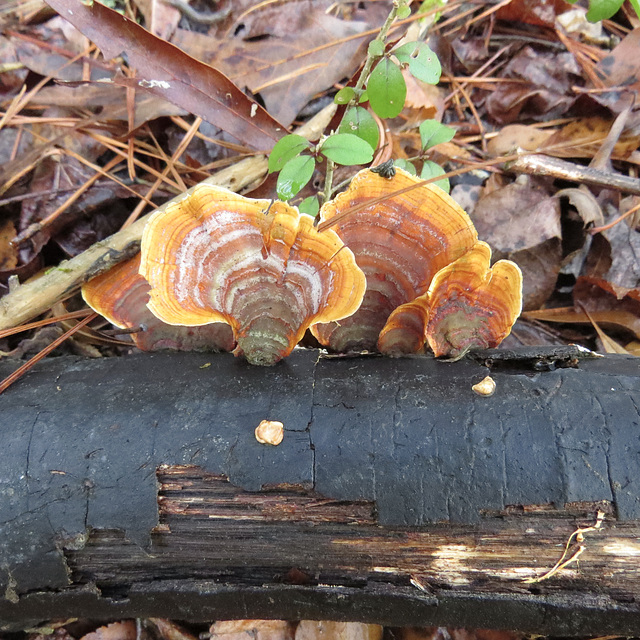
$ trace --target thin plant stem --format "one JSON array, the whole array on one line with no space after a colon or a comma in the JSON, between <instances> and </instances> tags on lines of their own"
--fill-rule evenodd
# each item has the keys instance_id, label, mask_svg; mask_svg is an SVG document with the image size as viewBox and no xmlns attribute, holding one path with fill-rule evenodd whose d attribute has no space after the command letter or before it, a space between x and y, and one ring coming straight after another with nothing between
<instances>
[{"instance_id":1,"label":"thin plant stem","mask_svg":"<svg viewBox=\"0 0 640 640\"><path fill-rule=\"evenodd\" d=\"M382 56L370 54L370 47L369 47L366 60L362 70L354 88L354 94L346 106L340 126L349 110L356 105L363 92L363 88L371 73L373 66ZM384 45L386 37L397 15L398 7L398 0L394 0L393 5L386 19L374 41L379 41ZM327 166L325 176L325 181L323 195L323 202L325 203L331 200L333 176L335 164L331 159L327 159Z\"/></svg>"}]
</instances>

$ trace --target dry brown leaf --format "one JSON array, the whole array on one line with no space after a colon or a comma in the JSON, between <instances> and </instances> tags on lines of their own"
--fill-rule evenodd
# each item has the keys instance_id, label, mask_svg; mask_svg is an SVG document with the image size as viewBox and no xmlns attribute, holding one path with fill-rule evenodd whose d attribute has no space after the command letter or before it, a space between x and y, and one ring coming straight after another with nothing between
<instances>
[{"instance_id":1,"label":"dry brown leaf","mask_svg":"<svg viewBox=\"0 0 640 640\"><path fill-rule=\"evenodd\" d=\"M557 199L549 196L547 190L539 186L532 180L524 179L509 184L482 197L477 204L472 217L480 238L489 243L493 249L504 254L535 247L547 240L561 237L560 212Z\"/></svg>"},{"instance_id":2,"label":"dry brown leaf","mask_svg":"<svg viewBox=\"0 0 640 640\"><path fill-rule=\"evenodd\" d=\"M546 189L535 186L535 181L524 179L493 191L479 200L471 215L480 238L488 243L496 252L495 258L507 257L519 265L523 273L523 309L537 309L546 301L553 291L561 264L562 253L561 242L560 210L558 200L548 195Z\"/></svg>"},{"instance_id":3,"label":"dry brown leaf","mask_svg":"<svg viewBox=\"0 0 640 640\"><path fill-rule=\"evenodd\" d=\"M314 621L305 620L300 622L295 634L295 640L382 640L383 628L378 625L350 622Z\"/></svg>"},{"instance_id":4,"label":"dry brown leaf","mask_svg":"<svg viewBox=\"0 0 640 640\"><path fill-rule=\"evenodd\" d=\"M16 233L15 226L11 220L7 220L2 224L0 226L0 271L6 271L14 269L18 263L18 256L17 249L11 244L11 240L15 237Z\"/></svg>"},{"instance_id":5,"label":"dry brown leaf","mask_svg":"<svg viewBox=\"0 0 640 640\"><path fill-rule=\"evenodd\" d=\"M640 27L632 31L614 48L612 52L601 60L595 67L595 72L606 87L618 88L620 90L602 93L595 93L591 95L592 99L608 107L617 114L628 106L629 93L640 91L640 57L637 53L640 49Z\"/></svg>"},{"instance_id":6,"label":"dry brown leaf","mask_svg":"<svg viewBox=\"0 0 640 640\"><path fill-rule=\"evenodd\" d=\"M527 151L535 151L540 149L549 138L553 135L553 131L536 127L529 125L513 124L502 127L499 131L497 135L488 142L488 151L494 156L508 155L519 149Z\"/></svg>"},{"instance_id":7,"label":"dry brown leaf","mask_svg":"<svg viewBox=\"0 0 640 640\"><path fill-rule=\"evenodd\" d=\"M614 120L601 117L589 117L574 120L553 133L548 138L538 149L550 155L559 157L592 158L597 152L606 138ZM623 131L614 147L612 159L629 160L640 144L640 133L633 128Z\"/></svg>"},{"instance_id":8,"label":"dry brown leaf","mask_svg":"<svg viewBox=\"0 0 640 640\"><path fill-rule=\"evenodd\" d=\"M258 150L269 150L285 132L284 127L245 94L218 70L194 59L176 47L155 36L134 22L98 2L86 4L79 0L47 0L48 4L75 26L99 47L107 60L126 53L129 65L138 72L135 78L116 77L116 81L120 84L152 93L179 106L228 132L239 140Z\"/></svg>"},{"instance_id":9,"label":"dry brown leaf","mask_svg":"<svg viewBox=\"0 0 640 640\"><path fill-rule=\"evenodd\" d=\"M165 40L170 41L182 17L180 10L160 0L137 0L136 3L143 15L145 20L145 27L155 35Z\"/></svg>"},{"instance_id":10,"label":"dry brown leaf","mask_svg":"<svg viewBox=\"0 0 640 640\"><path fill-rule=\"evenodd\" d=\"M510 22L522 22L538 26L549 27L553 27L555 23L555 19L558 14L569 9L571 5L563 0L512 0L510 3L500 8L496 13L496 18Z\"/></svg>"},{"instance_id":11,"label":"dry brown leaf","mask_svg":"<svg viewBox=\"0 0 640 640\"><path fill-rule=\"evenodd\" d=\"M497 122L503 124L511 123L520 118L530 118L548 120L563 114L572 106L576 98L570 89L582 72L569 52L545 52L539 51L530 46L525 46L506 66L502 76L520 81L516 83L501 83L488 96L485 102L488 114Z\"/></svg>"},{"instance_id":12,"label":"dry brown leaf","mask_svg":"<svg viewBox=\"0 0 640 640\"><path fill-rule=\"evenodd\" d=\"M308 1L279 4L276 24L269 20L258 21L259 10L250 15L257 17L247 39L244 30L223 40L215 41L208 37L178 30L174 38L174 42L197 57L219 68L237 84L261 95L270 113L285 125L289 125L301 109L313 96L353 73L361 61L360 48L366 38L360 35L367 27L366 23L341 20L325 13L321 3Z\"/></svg>"},{"instance_id":13,"label":"dry brown leaf","mask_svg":"<svg viewBox=\"0 0 640 640\"><path fill-rule=\"evenodd\" d=\"M611 246L612 265L606 275L606 279L614 284L629 288L634 288L640 286L640 259L640 233L628 225L626 220L602 232Z\"/></svg>"},{"instance_id":14,"label":"dry brown leaf","mask_svg":"<svg viewBox=\"0 0 640 640\"><path fill-rule=\"evenodd\" d=\"M126 104L126 88L110 83L84 84L77 86L54 85L43 88L29 103L33 106L47 106L76 107L79 103L86 107L101 107L101 119L106 121L115 120L128 120L128 116ZM137 128L146 122L165 116L186 115L188 112L176 105L159 97L143 92L136 92L133 128Z\"/></svg>"},{"instance_id":15,"label":"dry brown leaf","mask_svg":"<svg viewBox=\"0 0 640 640\"><path fill-rule=\"evenodd\" d=\"M235 620L231 621L219 621L210 626L210 631L212 640L293 640L294 636L294 627L292 623L280 620Z\"/></svg>"},{"instance_id":16,"label":"dry brown leaf","mask_svg":"<svg viewBox=\"0 0 640 640\"><path fill-rule=\"evenodd\" d=\"M126 620L113 623L100 627L94 631L83 636L80 640L136 640L136 623L132 620Z\"/></svg>"},{"instance_id":17,"label":"dry brown leaf","mask_svg":"<svg viewBox=\"0 0 640 640\"><path fill-rule=\"evenodd\" d=\"M592 322L632 332L636 337L640 338L640 290L618 287L600 278L582 277L577 280L573 293L575 306L531 311L523 313L524 318L560 323L581 323L588 324Z\"/></svg>"},{"instance_id":18,"label":"dry brown leaf","mask_svg":"<svg viewBox=\"0 0 640 640\"><path fill-rule=\"evenodd\" d=\"M197 640L196 636L192 635L181 627L170 620L155 618L148 619L154 624L163 640Z\"/></svg>"}]
</instances>

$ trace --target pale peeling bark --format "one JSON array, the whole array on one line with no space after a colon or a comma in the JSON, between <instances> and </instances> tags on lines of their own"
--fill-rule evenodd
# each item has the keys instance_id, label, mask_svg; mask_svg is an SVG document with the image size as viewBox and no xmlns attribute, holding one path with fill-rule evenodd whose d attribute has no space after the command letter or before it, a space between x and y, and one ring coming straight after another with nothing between
<instances>
[{"instance_id":1,"label":"pale peeling bark","mask_svg":"<svg viewBox=\"0 0 640 640\"><path fill-rule=\"evenodd\" d=\"M141 218L137 222L102 241L95 244L86 251L50 270L40 277L16 288L0 300L0 331L17 326L46 311L55 303L71 295L87 280L106 271L120 262L134 255L138 252L143 229L149 217L156 211L165 209L171 204L183 198L185 194L180 194L154 211ZM230 167L223 169L201 183L224 187L236 191L244 190L262 178L267 170L267 158L263 156L254 156L243 160ZM296 132L309 139L316 139L330 120L335 110L335 105L329 105Z\"/></svg>"}]
</instances>

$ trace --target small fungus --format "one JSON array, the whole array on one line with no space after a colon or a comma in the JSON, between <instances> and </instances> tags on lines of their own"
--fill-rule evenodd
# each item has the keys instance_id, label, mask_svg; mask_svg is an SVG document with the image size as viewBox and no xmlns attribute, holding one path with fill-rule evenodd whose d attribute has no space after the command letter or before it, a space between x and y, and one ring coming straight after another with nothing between
<instances>
[{"instance_id":1,"label":"small fungus","mask_svg":"<svg viewBox=\"0 0 640 640\"><path fill-rule=\"evenodd\" d=\"M182 200L153 215L145 228L142 241L141 273L151 285L149 309L164 322L177 325L202 325L223 321L231 326L237 343L235 355L244 355L251 364L272 365L290 353L311 323L340 320L354 313L361 303L366 284L364 273L357 266L352 253L333 230L320 232L314 228L312 219L284 202L249 199L220 187L200 184Z\"/></svg>"},{"instance_id":2,"label":"small fungus","mask_svg":"<svg viewBox=\"0 0 640 640\"><path fill-rule=\"evenodd\" d=\"M486 397L492 396L495 392L496 388L496 384L493 378L487 375L484 379L477 383L472 386L472 390L478 395Z\"/></svg>"},{"instance_id":3,"label":"small fungus","mask_svg":"<svg viewBox=\"0 0 640 640\"><path fill-rule=\"evenodd\" d=\"M267 444L275 446L279 445L282 441L284 436L284 426L282 422L276 421L262 420L255 430L255 436L257 441L262 444Z\"/></svg>"},{"instance_id":4,"label":"small fungus","mask_svg":"<svg viewBox=\"0 0 640 640\"><path fill-rule=\"evenodd\" d=\"M416 186L421 180L398 168L394 176L384 177L365 168L354 177L348 189L323 206L320 214L322 221L329 221L334 217L339 217L347 210L374 198L385 198L343 217L333 227L344 242L353 252L358 265L366 275L367 287L363 302L358 311L339 323L315 324L311 330L320 343L337 351L375 349L380 333L391 313L399 306L425 293L436 273L471 249L477 240L477 234L469 217L447 193L432 184ZM414 186L400 195L394 192Z\"/></svg>"},{"instance_id":5,"label":"small fungus","mask_svg":"<svg viewBox=\"0 0 640 640\"><path fill-rule=\"evenodd\" d=\"M428 292L397 308L391 315L380 335L378 347L381 352L390 355L400 355L418 352L426 341L437 357L459 358L469 350L496 347L509 333L521 310L522 302L522 277L519 267L511 261L501 259L490 269L491 249L486 243L478 241L472 249L457 260L440 270L434 277Z\"/></svg>"},{"instance_id":6,"label":"small fungus","mask_svg":"<svg viewBox=\"0 0 640 640\"><path fill-rule=\"evenodd\" d=\"M171 326L161 321L147 308L150 286L139 273L140 253L134 257L117 265L105 273L94 278L83 285L82 290L83 298L91 308L117 327L124 329L143 329L131 334L135 345L143 351L153 351L162 349L208 351L230 351L234 346L233 332L227 324L217 323L199 327Z\"/></svg>"},{"instance_id":7,"label":"small fungus","mask_svg":"<svg viewBox=\"0 0 640 640\"><path fill-rule=\"evenodd\" d=\"M490 267L491 249L485 242L478 242L471 251L437 273L432 282L428 292L429 304L429 317L426 329L426 338L435 355L458 358L471 349L496 348L510 332L522 309L522 273L516 264L507 260L500 260Z\"/></svg>"}]
</instances>

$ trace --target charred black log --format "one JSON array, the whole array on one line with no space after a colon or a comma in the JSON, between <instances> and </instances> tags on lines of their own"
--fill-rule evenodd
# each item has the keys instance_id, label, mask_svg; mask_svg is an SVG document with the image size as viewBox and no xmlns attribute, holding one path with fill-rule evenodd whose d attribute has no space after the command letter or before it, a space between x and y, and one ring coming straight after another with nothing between
<instances>
[{"instance_id":1,"label":"charred black log","mask_svg":"<svg viewBox=\"0 0 640 640\"><path fill-rule=\"evenodd\" d=\"M0 619L4 629L18 629L41 620L71 616L102 618L159 616L195 620L231 618L325 618L399 624L498 627L558 635L633 633L640 627L640 542L640 360L624 357L586 358L577 349L501 355L490 353L457 363L436 362L429 358L323 358L313 351L298 351L274 368L254 368L228 355L160 354L88 361L66 357L48 360L0 396L0 420L3 436L0 465ZM253 430L263 418L284 423L285 439L276 447L257 443ZM498 387L493 397L479 397L470 388L490 372ZM0 363L0 376L6 376L16 364ZM563 566L549 573L565 552Z\"/></svg>"}]
</instances>

